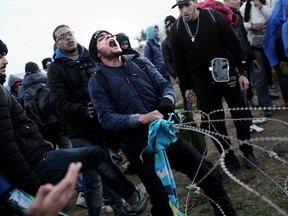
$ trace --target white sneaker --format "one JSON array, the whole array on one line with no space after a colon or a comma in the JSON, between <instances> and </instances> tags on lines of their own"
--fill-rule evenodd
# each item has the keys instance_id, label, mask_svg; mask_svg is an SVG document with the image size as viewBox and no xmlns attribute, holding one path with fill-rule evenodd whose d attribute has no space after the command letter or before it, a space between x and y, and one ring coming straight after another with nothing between
<instances>
[{"instance_id":1,"label":"white sneaker","mask_svg":"<svg viewBox=\"0 0 288 216\"><path fill-rule=\"evenodd\" d=\"M260 133L258 132L262 132L265 130L262 128L257 126L257 125L254 124L250 126L250 133L254 133L255 132Z\"/></svg>"},{"instance_id":2,"label":"white sneaker","mask_svg":"<svg viewBox=\"0 0 288 216\"><path fill-rule=\"evenodd\" d=\"M106 205L101 208L104 209L105 213L107 213L108 214L113 212L113 208L109 205Z\"/></svg>"},{"instance_id":3,"label":"white sneaker","mask_svg":"<svg viewBox=\"0 0 288 216\"><path fill-rule=\"evenodd\" d=\"M76 202L76 205L84 208L87 208L87 203L86 205L85 197L83 192L80 192L78 195Z\"/></svg>"},{"instance_id":4,"label":"white sneaker","mask_svg":"<svg viewBox=\"0 0 288 216\"><path fill-rule=\"evenodd\" d=\"M253 124L260 124L266 122L266 118L254 118L252 121Z\"/></svg>"}]
</instances>

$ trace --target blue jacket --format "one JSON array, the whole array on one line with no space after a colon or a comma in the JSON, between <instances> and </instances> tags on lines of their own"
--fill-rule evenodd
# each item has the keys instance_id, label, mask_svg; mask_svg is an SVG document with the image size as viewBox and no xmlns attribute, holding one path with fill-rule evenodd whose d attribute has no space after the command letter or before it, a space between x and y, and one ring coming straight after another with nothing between
<instances>
[{"instance_id":1,"label":"blue jacket","mask_svg":"<svg viewBox=\"0 0 288 216\"><path fill-rule=\"evenodd\" d=\"M269 20L268 19L268 23L264 40L264 45L263 47L266 55L270 62L271 66L276 66L279 62L279 61L276 54L275 39L276 31L281 25L283 22L282 29L282 38L286 57L288 57L288 1L286 0L278 0L275 6L272 14Z\"/></svg>"},{"instance_id":2,"label":"blue jacket","mask_svg":"<svg viewBox=\"0 0 288 216\"><path fill-rule=\"evenodd\" d=\"M143 52L144 57L148 58L155 66L162 76L168 80L169 80L169 72L165 64L161 48L159 42L159 38L157 37L156 36L154 32L154 26L151 26L147 28L146 33L148 41L144 47Z\"/></svg>"},{"instance_id":3,"label":"blue jacket","mask_svg":"<svg viewBox=\"0 0 288 216\"><path fill-rule=\"evenodd\" d=\"M88 87L91 100L98 115L99 121L104 128L108 130L117 131L117 137L121 144L120 143L122 149L131 149L138 148L141 144L147 146L148 128L147 126L139 125L138 120L139 115L148 113L155 110L161 98L165 96L169 96L174 104L177 97L172 85L167 80L162 77L152 63L148 59L141 57L137 58L138 61L141 61L145 64L146 72L139 68L137 64L132 61L132 58L136 55L124 55L122 57L124 62L123 66L117 67L109 67L102 64L97 65L96 69L96 73L102 73L106 78L108 82L110 91L107 91L99 81L96 76L92 76L89 82Z\"/></svg>"}]
</instances>

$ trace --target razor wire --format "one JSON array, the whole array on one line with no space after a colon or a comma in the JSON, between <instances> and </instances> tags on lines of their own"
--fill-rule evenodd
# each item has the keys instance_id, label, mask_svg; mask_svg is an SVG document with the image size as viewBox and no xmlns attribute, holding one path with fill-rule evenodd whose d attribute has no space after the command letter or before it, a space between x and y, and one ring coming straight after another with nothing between
<instances>
[{"instance_id":1,"label":"razor wire","mask_svg":"<svg viewBox=\"0 0 288 216\"><path fill-rule=\"evenodd\" d=\"M220 142L216 137L216 136L224 139L222 140L230 140L231 144L229 149L234 150L236 145L232 141L236 142L240 145L247 144L252 146L266 153L271 158L273 158L286 165L288 164L287 160L280 157L277 153L270 149L265 148L255 144L255 143L259 142L272 141L278 141L280 145L288 141L288 137L283 137L271 136L250 138L249 140L239 140L236 138L231 136L227 136L218 133L214 131L204 129L190 124L194 123L198 124L207 122L209 126L213 126L213 122L240 121L251 121L257 118L240 118L238 119L228 118L213 120L210 119L210 115L219 112L227 112L240 111L251 110L249 111L257 110L261 111L268 110L278 110L283 111L288 109L284 107L267 107L263 108L249 107L242 108L226 108L215 110L207 114L200 110L189 110L184 112L192 112L193 116L196 114L200 114L202 116L206 116L207 120L201 120L197 121L194 117L194 122L189 122L174 124L177 129L185 130L189 130L197 132L207 136L214 140L221 146L222 152L220 157L214 165L212 169L201 179L195 184L195 179L198 173L197 172L189 188L185 203L185 213L187 216L187 211L189 199L192 189L196 195L200 193L200 189L198 185L219 165L227 176L239 185L251 193L262 199L265 202L272 207L279 213L284 216L288 216L288 213L283 210L277 205L269 199L257 191L246 184L236 177L229 171L225 165L224 161L225 157L225 152ZM255 167L258 171L272 182L288 197L288 191L287 187L288 181L288 177L285 179L283 187L267 174L257 166ZM284 125L288 127L288 123L284 121L277 119L264 117L268 121L273 121ZM215 203L219 208L222 212L220 206L208 197L210 201ZM202 160L199 166L199 168L205 158L204 154ZM247 160L241 153L240 155L246 160Z\"/></svg>"}]
</instances>

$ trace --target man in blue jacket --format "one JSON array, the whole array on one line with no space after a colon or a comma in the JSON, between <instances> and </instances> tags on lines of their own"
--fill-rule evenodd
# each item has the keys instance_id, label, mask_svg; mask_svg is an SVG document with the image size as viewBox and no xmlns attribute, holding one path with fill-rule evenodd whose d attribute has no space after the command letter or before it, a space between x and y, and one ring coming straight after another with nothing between
<instances>
[{"instance_id":1,"label":"man in blue jacket","mask_svg":"<svg viewBox=\"0 0 288 216\"><path fill-rule=\"evenodd\" d=\"M264 40L263 44L263 48L271 66L274 68L278 78L279 84L284 102L285 107L288 107L288 75L287 66L284 70L284 65L288 65L288 2L284 0L278 0L275 5L274 9L271 16L268 21Z\"/></svg>"},{"instance_id":2,"label":"man in blue jacket","mask_svg":"<svg viewBox=\"0 0 288 216\"><path fill-rule=\"evenodd\" d=\"M169 70L167 68L166 64L165 64L161 49L160 42L159 33L159 29L157 25L153 25L155 26L149 26L146 30L147 40L146 44L143 49L143 53L144 57L148 58L155 66L159 73L166 79L170 82Z\"/></svg>"},{"instance_id":3,"label":"man in blue jacket","mask_svg":"<svg viewBox=\"0 0 288 216\"><path fill-rule=\"evenodd\" d=\"M104 30L99 30L94 33L90 41L89 50L91 57L99 63L96 68L96 75L90 78L88 89L90 96L99 119L100 124L107 129L116 132L121 148L136 171L151 197L152 206L151 211L152 215L167 216L172 216L172 211L169 204L169 199L166 193L165 189L155 171L155 161L152 155L145 153L143 155L143 163L140 159L140 154L147 145L148 131L149 123L162 118L172 112L175 101L176 94L172 86L167 80L162 77L154 66L147 58L139 57L132 55L125 55L121 56L122 51L118 43L112 34ZM170 144L166 151L172 168L185 174L193 181L194 177L196 182L203 180L198 185L204 189L205 194L213 200L212 205L216 215L222 215L221 208L225 215L237 215L223 187L222 176L218 170L212 169L213 165L205 160L202 164L202 155L189 143L178 134L178 138L176 142ZM100 75L98 73L106 80L106 84L99 79ZM202 179L208 172L212 172L206 178Z\"/></svg>"}]
</instances>

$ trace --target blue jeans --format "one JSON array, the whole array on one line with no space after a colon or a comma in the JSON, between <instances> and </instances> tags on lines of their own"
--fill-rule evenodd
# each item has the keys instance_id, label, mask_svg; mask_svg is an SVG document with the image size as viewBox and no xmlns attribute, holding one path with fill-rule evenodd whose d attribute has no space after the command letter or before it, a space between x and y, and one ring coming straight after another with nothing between
<instances>
[{"instance_id":1,"label":"blue jeans","mask_svg":"<svg viewBox=\"0 0 288 216\"><path fill-rule=\"evenodd\" d=\"M101 188L99 179L98 174L94 171L90 171L85 174L83 174L83 179L84 180L81 182L85 184L81 187L85 189L85 198L88 209L89 214L90 216L90 210L95 213L91 214L92 215L101 215L101 199L102 197L100 192L100 188ZM107 194L109 199L111 203L111 206L115 212L120 212L123 208L123 202L121 197L112 190L110 188L102 178L102 186L103 190L107 191ZM93 146L95 145L95 141L91 139L81 138L72 138L71 141L73 147L76 148L88 146ZM111 160L112 161L109 150L105 147L102 147ZM93 189L89 191L86 190L87 186L87 184L90 184L89 188Z\"/></svg>"},{"instance_id":2,"label":"blue jeans","mask_svg":"<svg viewBox=\"0 0 288 216\"><path fill-rule=\"evenodd\" d=\"M261 67L261 71L257 73L255 72L253 72L253 78L250 80L254 80L254 83L256 91L258 98L260 108L269 107L272 105L269 93L267 77L266 74L269 72L270 68L267 68L267 65L265 61L267 61L267 59L263 50L264 49L253 49L253 51L257 60Z\"/></svg>"},{"instance_id":3,"label":"blue jeans","mask_svg":"<svg viewBox=\"0 0 288 216\"><path fill-rule=\"evenodd\" d=\"M101 198L94 198L101 195L99 193L99 182L97 172L114 191L126 200L132 195L135 190L135 186L131 183L115 165L110 158L102 148L102 147L94 145L90 147L73 148L69 149L62 149L45 152L42 158L32 166L32 170L37 174L40 179L42 184L48 183L57 184L65 175L68 167L71 162L81 162L82 164L81 172L84 176L88 177L88 181L85 182L86 191L85 192L85 197L88 205L94 207L88 210L89 215L101 215ZM100 202L100 212L98 208ZM94 182L96 178L97 182Z\"/></svg>"},{"instance_id":4,"label":"blue jeans","mask_svg":"<svg viewBox=\"0 0 288 216\"><path fill-rule=\"evenodd\" d=\"M80 189L84 190L85 192L85 200L87 205L88 211L89 216L95 215L100 216L101 214L101 194L100 192L101 188L99 178L97 172L91 170L82 174L82 181L80 181ZM90 139L80 138L72 138L74 139L70 139L72 144L73 148L78 148L87 146L91 146L96 145L94 141Z\"/></svg>"}]
</instances>

